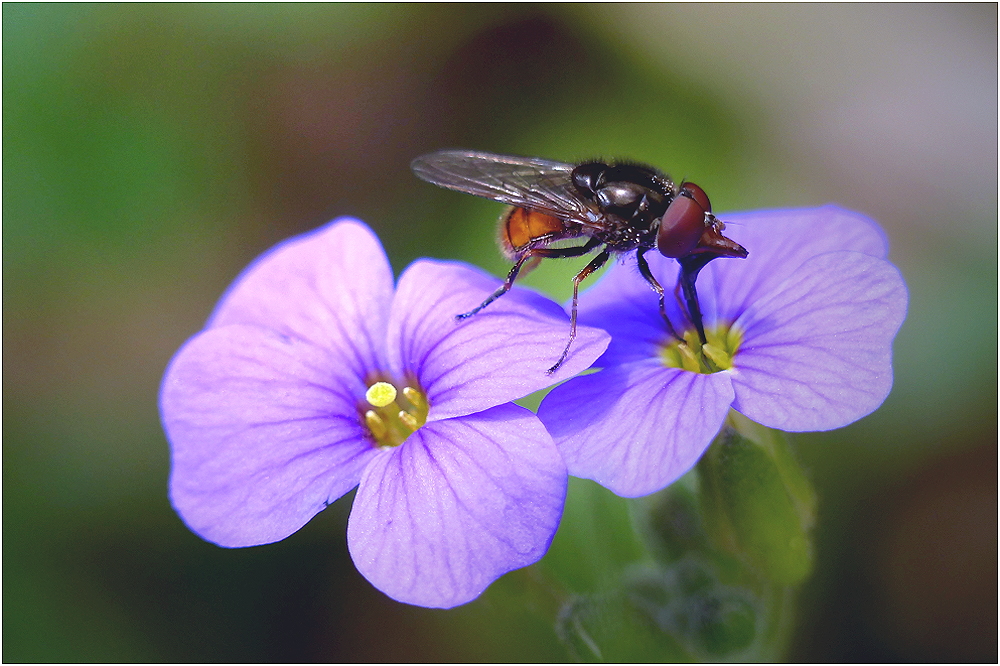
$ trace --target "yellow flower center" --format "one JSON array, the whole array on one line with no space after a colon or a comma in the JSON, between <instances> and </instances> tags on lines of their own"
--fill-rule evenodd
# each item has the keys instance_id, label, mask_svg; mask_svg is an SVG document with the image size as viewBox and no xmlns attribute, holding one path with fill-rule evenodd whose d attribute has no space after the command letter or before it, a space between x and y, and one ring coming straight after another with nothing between
<instances>
[{"instance_id":1,"label":"yellow flower center","mask_svg":"<svg viewBox=\"0 0 1000 666\"><path fill-rule=\"evenodd\" d=\"M379 380L371 383L365 394L365 402L361 406L364 423L374 440L376 445L382 448L399 446L407 437L426 423L429 407L426 396L418 389L406 385L399 392L392 383Z\"/></svg>"},{"instance_id":2,"label":"yellow flower center","mask_svg":"<svg viewBox=\"0 0 1000 666\"><path fill-rule=\"evenodd\" d=\"M706 343L701 343L696 332L692 330L684 332L685 341L681 342L673 339L659 348L659 355L664 365L702 374L710 374L733 368L733 359L739 348L742 341L742 333L734 327L719 326L705 329Z\"/></svg>"}]
</instances>

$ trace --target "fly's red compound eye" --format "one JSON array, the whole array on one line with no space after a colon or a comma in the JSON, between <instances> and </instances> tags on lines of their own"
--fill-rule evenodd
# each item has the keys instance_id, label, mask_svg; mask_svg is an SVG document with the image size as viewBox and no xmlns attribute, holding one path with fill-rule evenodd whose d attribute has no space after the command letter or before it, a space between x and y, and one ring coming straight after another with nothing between
<instances>
[{"instance_id":1,"label":"fly's red compound eye","mask_svg":"<svg viewBox=\"0 0 1000 666\"><path fill-rule=\"evenodd\" d=\"M681 187L681 194L689 197L698 202L702 209L706 212L711 212L711 204L707 195L701 187L691 182L684 182Z\"/></svg>"},{"instance_id":2,"label":"fly's red compound eye","mask_svg":"<svg viewBox=\"0 0 1000 666\"><path fill-rule=\"evenodd\" d=\"M657 248L665 257L678 258L686 256L695 248L705 229L705 211L696 199L685 196L677 196L670 204L663 216L657 235Z\"/></svg>"}]
</instances>

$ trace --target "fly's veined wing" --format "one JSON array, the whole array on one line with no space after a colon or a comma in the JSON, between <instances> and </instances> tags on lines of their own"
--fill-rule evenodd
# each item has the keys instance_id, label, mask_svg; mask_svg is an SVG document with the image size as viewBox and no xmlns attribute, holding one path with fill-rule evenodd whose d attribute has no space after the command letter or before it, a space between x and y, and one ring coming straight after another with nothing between
<instances>
[{"instance_id":1,"label":"fly's veined wing","mask_svg":"<svg viewBox=\"0 0 1000 666\"><path fill-rule=\"evenodd\" d=\"M582 199L572 181L573 165L537 158L528 158L462 150L444 150L420 156L411 162L412 171L423 180L442 187L494 200L518 207L524 207L587 224L594 221L598 210Z\"/></svg>"}]
</instances>

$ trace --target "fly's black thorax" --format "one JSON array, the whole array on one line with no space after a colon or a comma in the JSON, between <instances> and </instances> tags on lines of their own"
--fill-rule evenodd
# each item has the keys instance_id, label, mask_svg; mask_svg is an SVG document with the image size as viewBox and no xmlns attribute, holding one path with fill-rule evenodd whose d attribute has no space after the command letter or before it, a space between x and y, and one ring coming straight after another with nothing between
<instances>
[{"instance_id":1,"label":"fly's black thorax","mask_svg":"<svg viewBox=\"0 0 1000 666\"><path fill-rule=\"evenodd\" d=\"M647 166L635 164L610 165L598 162L580 164L572 173L573 183L582 196L595 203L604 217L605 228L593 235L616 251L626 251L640 246L651 247L655 244L656 226L676 194L674 184L667 176Z\"/></svg>"}]
</instances>

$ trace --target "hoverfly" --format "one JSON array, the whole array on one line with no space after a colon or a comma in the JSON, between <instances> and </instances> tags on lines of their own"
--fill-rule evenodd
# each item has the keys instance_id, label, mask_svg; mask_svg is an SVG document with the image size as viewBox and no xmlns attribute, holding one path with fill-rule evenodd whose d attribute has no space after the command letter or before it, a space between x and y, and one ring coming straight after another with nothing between
<instances>
[{"instance_id":1,"label":"hoverfly","mask_svg":"<svg viewBox=\"0 0 1000 666\"><path fill-rule=\"evenodd\" d=\"M604 265L611 256L635 250L639 272L659 297L659 311L671 336L685 342L666 314L663 289L651 273L644 254L655 247L664 256L677 259L681 268L674 293L703 344L706 340L695 283L699 271L713 259L720 257L746 258L748 251L722 234L725 225L712 214L710 202L703 189L691 182L674 183L668 176L649 166L626 162L611 164L596 161L573 165L543 159L501 155L465 150L444 150L417 157L410 165L416 176L435 185L509 204L498 225L503 254L514 263L501 287L471 311L456 315L459 320L471 317L511 289L519 273L531 270L544 258L578 257L598 250L598 254L573 278L570 336L562 355L546 373L551 374L564 363L576 335L578 292L580 282ZM556 241L586 237L582 246L548 247Z\"/></svg>"}]
</instances>

